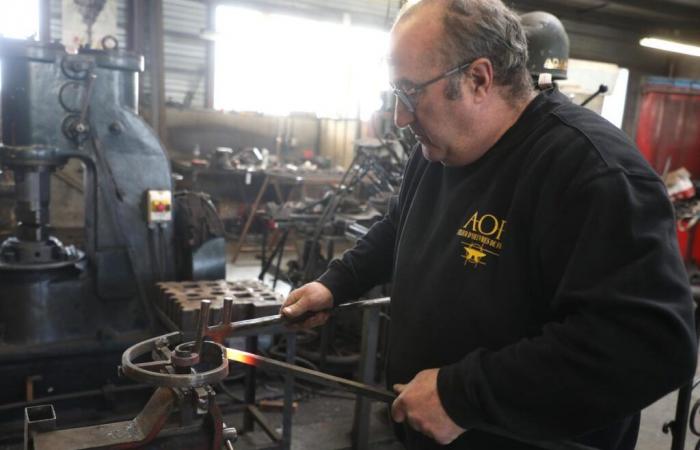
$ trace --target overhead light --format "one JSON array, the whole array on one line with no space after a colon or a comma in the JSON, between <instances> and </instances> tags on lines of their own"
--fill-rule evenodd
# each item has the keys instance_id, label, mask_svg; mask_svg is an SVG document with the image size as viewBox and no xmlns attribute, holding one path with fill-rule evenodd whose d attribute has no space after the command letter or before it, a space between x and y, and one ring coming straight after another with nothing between
<instances>
[{"instance_id":1,"label":"overhead light","mask_svg":"<svg viewBox=\"0 0 700 450\"><path fill-rule=\"evenodd\" d=\"M651 38L647 37L640 40L640 45L647 47L683 54L700 57L700 46L692 45L668 40L657 38Z\"/></svg>"}]
</instances>

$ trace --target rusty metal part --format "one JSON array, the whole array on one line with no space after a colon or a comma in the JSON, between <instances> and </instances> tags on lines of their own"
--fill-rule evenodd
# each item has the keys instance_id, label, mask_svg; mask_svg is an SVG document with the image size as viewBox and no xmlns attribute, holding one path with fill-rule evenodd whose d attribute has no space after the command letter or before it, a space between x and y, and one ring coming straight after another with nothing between
<instances>
[{"instance_id":1,"label":"rusty metal part","mask_svg":"<svg viewBox=\"0 0 700 450\"><path fill-rule=\"evenodd\" d=\"M30 375L25 378L25 397L27 402L30 402L34 400L34 391L35 393L34 385L36 381L42 380L42 375Z\"/></svg>"},{"instance_id":2,"label":"rusty metal part","mask_svg":"<svg viewBox=\"0 0 700 450\"><path fill-rule=\"evenodd\" d=\"M124 449L141 447L154 439L162 429L168 417L175 407L175 396L170 389L157 389L142 411L133 420L86 427L46 432L40 432L44 430L30 431L29 438L33 443L34 450L70 450L100 448L115 448ZM27 411L27 427L31 430L31 411Z\"/></svg>"},{"instance_id":3,"label":"rusty metal part","mask_svg":"<svg viewBox=\"0 0 700 450\"><path fill-rule=\"evenodd\" d=\"M209 325L224 321L224 298L232 299L231 311L227 316L239 319L248 319L277 313L285 298L280 294L275 292L258 280L232 281L219 280L211 281L163 282L157 284L160 293L155 300L155 304L160 312L180 330L184 332L195 332L198 319L198 313L201 301L207 299L211 301Z\"/></svg>"},{"instance_id":4,"label":"rusty metal part","mask_svg":"<svg viewBox=\"0 0 700 450\"><path fill-rule=\"evenodd\" d=\"M196 332L197 332L195 343L193 349L194 353L199 354L201 351L205 334L207 330L209 322L210 311L211 301L205 299L200 302L200 308L197 328ZM228 298L224 300L229 304L231 303ZM230 306L227 308L230 309Z\"/></svg>"},{"instance_id":5,"label":"rusty metal part","mask_svg":"<svg viewBox=\"0 0 700 450\"><path fill-rule=\"evenodd\" d=\"M128 349L123 353L121 370L124 375L134 380L161 387L183 388L192 387L199 387L210 384L214 384L222 380L228 375L229 369L221 346L213 342L203 341L199 357L198 372L191 371L187 373L173 373L173 363L170 349L182 344L183 338L182 333L175 332L138 343ZM136 363L141 357L155 353L159 356L160 360Z\"/></svg>"},{"instance_id":6,"label":"rusty metal part","mask_svg":"<svg viewBox=\"0 0 700 450\"><path fill-rule=\"evenodd\" d=\"M213 389L207 386L203 388L179 389L160 388L156 390L145 407L134 420L69 429L56 430L56 416L52 405L44 405L25 409L25 448L36 450L82 450L148 448L183 448L203 450L220 450L226 442L235 440L235 430L224 425L221 411L216 403ZM195 420L182 422L182 413L187 410L193 411L190 406L196 400L196 404L203 403L202 407L196 406ZM177 446L173 447L172 442L177 442Z\"/></svg>"},{"instance_id":7,"label":"rusty metal part","mask_svg":"<svg viewBox=\"0 0 700 450\"><path fill-rule=\"evenodd\" d=\"M171 354L170 359L174 367L179 368L190 368L200 362L200 356L199 352L192 352L192 343L184 343L177 346Z\"/></svg>"},{"instance_id":8,"label":"rusty metal part","mask_svg":"<svg viewBox=\"0 0 700 450\"><path fill-rule=\"evenodd\" d=\"M207 410L213 431L212 439L210 448L213 450L220 450L224 444L224 435L225 427L221 411L215 400L214 390L207 386L208 398L208 406Z\"/></svg>"}]
</instances>

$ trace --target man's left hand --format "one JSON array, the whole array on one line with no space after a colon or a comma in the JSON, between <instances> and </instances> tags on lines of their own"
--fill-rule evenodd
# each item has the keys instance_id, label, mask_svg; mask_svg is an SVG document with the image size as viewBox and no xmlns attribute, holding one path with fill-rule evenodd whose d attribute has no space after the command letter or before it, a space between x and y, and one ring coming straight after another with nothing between
<instances>
[{"instance_id":1,"label":"man's left hand","mask_svg":"<svg viewBox=\"0 0 700 450\"><path fill-rule=\"evenodd\" d=\"M397 422L407 421L412 428L430 437L440 444L445 445L450 443L466 430L453 422L444 409L439 398L437 390L437 379L438 369L428 369L420 372L407 384L396 384L392 387L399 395L392 405L392 417Z\"/></svg>"}]
</instances>

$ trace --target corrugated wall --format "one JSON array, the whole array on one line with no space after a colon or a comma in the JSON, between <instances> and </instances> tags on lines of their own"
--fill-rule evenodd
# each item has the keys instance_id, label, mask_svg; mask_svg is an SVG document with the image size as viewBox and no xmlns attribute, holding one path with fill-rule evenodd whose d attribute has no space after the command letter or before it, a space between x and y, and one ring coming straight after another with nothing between
<instances>
[{"instance_id":1,"label":"corrugated wall","mask_svg":"<svg viewBox=\"0 0 700 450\"><path fill-rule=\"evenodd\" d=\"M319 151L321 155L330 159L334 165L339 165L343 167L348 167L354 158L354 142L360 136L361 130L361 125L357 120L351 119L320 119Z\"/></svg>"},{"instance_id":2,"label":"corrugated wall","mask_svg":"<svg viewBox=\"0 0 700 450\"><path fill-rule=\"evenodd\" d=\"M164 50L165 78L165 100L177 104L182 104L190 93L192 107L205 107L207 67L207 49L209 42L201 38L201 32L208 28L208 7L206 2L193 0L163 0ZM231 4L306 15L320 16L342 20L344 13L349 14L352 23L389 27L398 9L399 0L336 0L332 2L320 0L240 0L238 1L222 1L218 4Z\"/></svg>"},{"instance_id":3,"label":"corrugated wall","mask_svg":"<svg viewBox=\"0 0 700 450\"><path fill-rule=\"evenodd\" d=\"M331 1L325 0L220 0L218 4L226 4L279 12L283 12L315 17L326 17L332 19L341 20L346 13L353 24L361 24L389 28L398 10L400 0L335 0Z\"/></svg>"},{"instance_id":4,"label":"corrugated wall","mask_svg":"<svg viewBox=\"0 0 700 450\"><path fill-rule=\"evenodd\" d=\"M200 37L201 31L207 28L207 21L208 9L206 4L200 1L186 0L163 0L164 53L165 77L165 100L182 105L188 95L192 96L191 107L205 107L205 89L207 73L207 48L208 42Z\"/></svg>"},{"instance_id":5,"label":"corrugated wall","mask_svg":"<svg viewBox=\"0 0 700 450\"><path fill-rule=\"evenodd\" d=\"M207 41L200 38L201 31L207 27L207 6L203 1L183 0L163 0L163 7L165 84L165 99L177 103L183 103L188 92L193 91L192 107L205 107L204 99L207 55L206 51ZM107 0L117 2L117 37L122 47L127 47L127 32L128 8L126 0ZM60 40L62 35L62 8L63 0L51 0L50 7L51 19L50 24L51 40ZM146 100L150 91L150 80L146 72L141 78L143 85L143 95Z\"/></svg>"},{"instance_id":6,"label":"corrugated wall","mask_svg":"<svg viewBox=\"0 0 700 450\"><path fill-rule=\"evenodd\" d=\"M201 38L201 32L208 28L208 2L193 0L163 0L165 87L165 99L179 105L184 102L188 94L193 95L191 107L205 107L208 48L209 42ZM322 0L224 0L212 3L214 8L217 4L244 6L316 17L320 16L339 21L343 19L343 14L348 14L352 23L385 27L389 27L398 10L399 0L335 0L331 2ZM119 0L122 4L126 0Z\"/></svg>"}]
</instances>

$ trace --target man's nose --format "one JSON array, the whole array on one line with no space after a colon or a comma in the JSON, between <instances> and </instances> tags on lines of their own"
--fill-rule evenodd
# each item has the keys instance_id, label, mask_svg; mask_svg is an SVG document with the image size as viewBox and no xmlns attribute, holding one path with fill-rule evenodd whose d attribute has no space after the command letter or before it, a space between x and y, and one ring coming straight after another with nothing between
<instances>
[{"instance_id":1,"label":"man's nose","mask_svg":"<svg viewBox=\"0 0 700 450\"><path fill-rule=\"evenodd\" d=\"M394 122L397 128L402 128L406 127L412 123L415 119L414 114L403 104L404 103L397 98L396 97L395 101Z\"/></svg>"}]
</instances>

